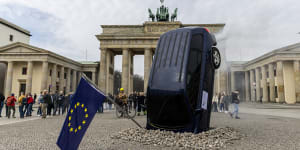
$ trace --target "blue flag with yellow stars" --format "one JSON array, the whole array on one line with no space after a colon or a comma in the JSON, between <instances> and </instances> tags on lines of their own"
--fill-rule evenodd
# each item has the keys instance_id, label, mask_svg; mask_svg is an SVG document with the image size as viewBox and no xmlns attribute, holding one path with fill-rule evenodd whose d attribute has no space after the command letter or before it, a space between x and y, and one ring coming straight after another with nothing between
<instances>
[{"instance_id":1,"label":"blue flag with yellow stars","mask_svg":"<svg viewBox=\"0 0 300 150\"><path fill-rule=\"evenodd\" d=\"M57 145L63 150L76 150L78 147L84 135L100 105L102 105L102 104L106 97L105 96L102 92L97 89L85 79L83 78L82 77L75 93L71 98L71 104L60 134L57 141Z\"/></svg>"}]
</instances>

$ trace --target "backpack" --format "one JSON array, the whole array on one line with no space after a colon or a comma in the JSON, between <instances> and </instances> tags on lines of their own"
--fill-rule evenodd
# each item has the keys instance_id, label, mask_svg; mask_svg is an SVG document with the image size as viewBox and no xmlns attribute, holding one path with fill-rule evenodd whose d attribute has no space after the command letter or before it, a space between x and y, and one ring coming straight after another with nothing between
<instances>
[{"instance_id":1,"label":"backpack","mask_svg":"<svg viewBox=\"0 0 300 150\"><path fill-rule=\"evenodd\" d=\"M27 98L25 97L23 98L22 99L22 104L25 104L23 105L27 104Z\"/></svg>"},{"instance_id":2,"label":"backpack","mask_svg":"<svg viewBox=\"0 0 300 150\"><path fill-rule=\"evenodd\" d=\"M9 97L7 100L7 105L12 105L13 103L13 97Z\"/></svg>"}]
</instances>

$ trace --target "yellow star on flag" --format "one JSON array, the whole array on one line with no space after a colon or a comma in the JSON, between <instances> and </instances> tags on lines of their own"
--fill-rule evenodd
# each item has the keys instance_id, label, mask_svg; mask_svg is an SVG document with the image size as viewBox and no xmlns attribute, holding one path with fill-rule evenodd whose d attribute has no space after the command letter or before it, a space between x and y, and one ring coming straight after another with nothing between
<instances>
[{"instance_id":1,"label":"yellow star on flag","mask_svg":"<svg viewBox=\"0 0 300 150\"><path fill-rule=\"evenodd\" d=\"M87 122L84 120L83 119L82 124L85 124Z\"/></svg>"},{"instance_id":2,"label":"yellow star on flag","mask_svg":"<svg viewBox=\"0 0 300 150\"><path fill-rule=\"evenodd\" d=\"M84 106L84 104L81 104L82 109Z\"/></svg>"},{"instance_id":3,"label":"yellow star on flag","mask_svg":"<svg viewBox=\"0 0 300 150\"><path fill-rule=\"evenodd\" d=\"M69 116L69 120L71 120L71 116Z\"/></svg>"},{"instance_id":4,"label":"yellow star on flag","mask_svg":"<svg viewBox=\"0 0 300 150\"><path fill-rule=\"evenodd\" d=\"M87 108L86 109L85 107L84 112L87 112Z\"/></svg>"},{"instance_id":5,"label":"yellow star on flag","mask_svg":"<svg viewBox=\"0 0 300 150\"><path fill-rule=\"evenodd\" d=\"M88 118L88 114L85 114L85 118Z\"/></svg>"},{"instance_id":6,"label":"yellow star on flag","mask_svg":"<svg viewBox=\"0 0 300 150\"><path fill-rule=\"evenodd\" d=\"M71 123L68 123L68 127L72 126L71 125Z\"/></svg>"},{"instance_id":7,"label":"yellow star on flag","mask_svg":"<svg viewBox=\"0 0 300 150\"><path fill-rule=\"evenodd\" d=\"M78 129L79 130L81 130L81 126L79 124Z\"/></svg>"},{"instance_id":8,"label":"yellow star on flag","mask_svg":"<svg viewBox=\"0 0 300 150\"><path fill-rule=\"evenodd\" d=\"M71 129L68 131L73 132L73 128L69 128Z\"/></svg>"},{"instance_id":9,"label":"yellow star on flag","mask_svg":"<svg viewBox=\"0 0 300 150\"><path fill-rule=\"evenodd\" d=\"M77 133L77 127L75 130L75 133Z\"/></svg>"},{"instance_id":10,"label":"yellow star on flag","mask_svg":"<svg viewBox=\"0 0 300 150\"><path fill-rule=\"evenodd\" d=\"M71 114L72 114L74 110L72 109L70 110Z\"/></svg>"},{"instance_id":11,"label":"yellow star on flag","mask_svg":"<svg viewBox=\"0 0 300 150\"><path fill-rule=\"evenodd\" d=\"M81 105L79 104L81 103L77 102L77 106Z\"/></svg>"}]
</instances>

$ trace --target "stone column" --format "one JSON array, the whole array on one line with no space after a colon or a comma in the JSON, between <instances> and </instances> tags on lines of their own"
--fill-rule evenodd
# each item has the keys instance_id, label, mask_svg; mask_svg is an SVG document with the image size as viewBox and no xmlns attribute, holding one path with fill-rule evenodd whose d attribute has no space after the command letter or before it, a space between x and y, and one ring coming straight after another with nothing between
<instances>
[{"instance_id":1,"label":"stone column","mask_svg":"<svg viewBox=\"0 0 300 150\"><path fill-rule=\"evenodd\" d=\"M274 66L271 62L268 66L269 74L269 80L270 96L270 102L275 102L275 86L274 71Z\"/></svg>"},{"instance_id":2,"label":"stone column","mask_svg":"<svg viewBox=\"0 0 300 150\"><path fill-rule=\"evenodd\" d=\"M26 94L31 93L32 93L32 81L33 67L33 62L32 61L28 61L27 68L27 72L26 87L26 93L25 91Z\"/></svg>"},{"instance_id":3,"label":"stone column","mask_svg":"<svg viewBox=\"0 0 300 150\"><path fill-rule=\"evenodd\" d=\"M129 78L127 79L129 79L128 83L129 81L128 86L128 93L132 93L133 91L133 55L134 55L132 51L129 51Z\"/></svg>"},{"instance_id":4,"label":"stone column","mask_svg":"<svg viewBox=\"0 0 300 150\"><path fill-rule=\"evenodd\" d=\"M92 73L92 80L95 84L96 82L96 72L94 70Z\"/></svg>"},{"instance_id":5,"label":"stone column","mask_svg":"<svg viewBox=\"0 0 300 150\"><path fill-rule=\"evenodd\" d=\"M152 61L152 50L150 48L146 48L145 50L144 59L144 91L146 95L148 83L150 72Z\"/></svg>"},{"instance_id":6,"label":"stone column","mask_svg":"<svg viewBox=\"0 0 300 150\"><path fill-rule=\"evenodd\" d=\"M255 101L255 88L253 82L254 84L254 71L252 68L250 71L250 87L251 93L250 91L251 97L251 101Z\"/></svg>"},{"instance_id":7,"label":"stone column","mask_svg":"<svg viewBox=\"0 0 300 150\"><path fill-rule=\"evenodd\" d=\"M122 52L123 53L122 56L122 82L121 87L124 88L124 91L127 95L128 93L128 80L129 76L128 78L129 72L129 61L128 63L129 55L129 49L123 49Z\"/></svg>"},{"instance_id":8,"label":"stone column","mask_svg":"<svg viewBox=\"0 0 300 150\"><path fill-rule=\"evenodd\" d=\"M59 91L64 91L64 68L65 67L61 66L60 71L59 85Z\"/></svg>"},{"instance_id":9,"label":"stone column","mask_svg":"<svg viewBox=\"0 0 300 150\"><path fill-rule=\"evenodd\" d=\"M106 77L105 82L106 80L106 87L105 90L107 95L110 91L109 92L110 89L110 85L111 87L109 80L110 82L110 74L111 76L110 71L111 57L111 51L108 51L107 49L106 56Z\"/></svg>"},{"instance_id":10,"label":"stone column","mask_svg":"<svg viewBox=\"0 0 300 150\"><path fill-rule=\"evenodd\" d=\"M52 73L51 79L52 83L51 82L52 88L51 90L54 92L58 89L56 89L57 75L57 64L53 64Z\"/></svg>"},{"instance_id":11,"label":"stone column","mask_svg":"<svg viewBox=\"0 0 300 150\"><path fill-rule=\"evenodd\" d=\"M260 83L260 73L259 68L257 68L255 69L256 83L256 101L258 101L258 103L261 99L261 95L260 88L261 88Z\"/></svg>"},{"instance_id":12,"label":"stone column","mask_svg":"<svg viewBox=\"0 0 300 150\"><path fill-rule=\"evenodd\" d=\"M6 77L5 92L5 97L7 97L11 95L12 86L13 72L13 67L14 63L11 61L9 61L7 67Z\"/></svg>"},{"instance_id":13,"label":"stone column","mask_svg":"<svg viewBox=\"0 0 300 150\"><path fill-rule=\"evenodd\" d=\"M106 81L107 71L106 56L107 50L106 48L102 48L101 51L100 69L100 71L98 81L98 85L101 91L102 90L105 94L106 92Z\"/></svg>"},{"instance_id":14,"label":"stone column","mask_svg":"<svg viewBox=\"0 0 300 150\"><path fill-rule=\"evenodd\" d=\"M283 103L285 101L284 94L284 89L283 74L283 63L282 61L278 61L277 64L276 72L277 86L277 91L278 97L276 101L278 103Z\"/></svg>"},{"instance_id":15,"label":"stone column","mask_svg":"<svg viewBox=\"0 0 300 150\"><path fill-rule=\"evenodd\" d=\"M296 96L296 100L299 104L300 100L300 71L299 60L295 60L294 63L295 80L295 88Z\"/></svg>"},{"instance_id":16,"label":"stone column","mask_svg":"<svg viewBox=\"0 0 300 150\"><path fill-rule=\"evenodd\" d=\"M249 101L250 99L250 94L249 91L250 93L249 88L250 87L249 80L249 72L247 71L245 71L245 95L246 101Z\"/></svg>"},{"instance_id":17,"label":"stone column","mask_svg":"<svg viewBox=\"0 0 300 150\"><path fill-rule=\"evenodd\" d=\"M77 71L75 70L73 70L73 74L72 85L72 92L75 92L76 91L77 83Z\"/></svg>"},{"instance_id":18,"label":"stone column","mask_svg":"<svg viewBox=\"0 0 300 150\"><path fill-rule=\"evenodd\" d=\"M235 87L235 71L231 71L231 91L235 91L236 90Z\"/></svg>"},{"instance_id":19,"label":"stone column","mask_svg":"<svg viewBox=\"0 0 300 150\"><path fill-rule=\"evenodd\" d=\"M261 68L262 76L262 80L261 80L263 92L262 94L263 98L262 96L262 102L268 102L268 95L267 80L267 75L265 66L262 66Z\"/></svg>"},{"instance_id":20,"label":"stone column","mask_svg":"<svg viewBox=\"0 0 300 150\"><path fill-rule=\"evenodd\" d=\"M42 77L41 82L41 90L39 91L48 90L47 86L48 72L48 62L47 61L43 61L42 66L42 75L41 79Z\"/></svg>"},{"instance_id":21,"label":"stone column","mask_svg":"<svg viewBox=\"0 0 300 150\"><path fill-rule=\"evenodd\" d=\"M67 75L66 79L67 77L66 81L67 79L66 88L66 93L72 92L70 90L71 76L71 69L69 68L67 68Z\"/></svg>"},{"instance_id":22,"label":"stone column","mask_svg":"<svg viewBox=\"0 0 300 150\"><path fill-rule=\"evenodd\" d=\"M83 72L79 71L78 72L77 85L79 84L81 79L82 75Z\"/></svg>"},{"instance_id":23,"label":"stone column","mask_svg":"<svg viewBox=\"0 0 300 150\"><path fill-rule=\"evenodd\" d=\"M283 74L284 88L284 92L285 102L288 104L294 104L296 103L296 99L295 82L295 78L294 74L295 72L293 63L295 62L291 61L286 61L284 62L283 63Z\"/></svg>"}]
</instances>

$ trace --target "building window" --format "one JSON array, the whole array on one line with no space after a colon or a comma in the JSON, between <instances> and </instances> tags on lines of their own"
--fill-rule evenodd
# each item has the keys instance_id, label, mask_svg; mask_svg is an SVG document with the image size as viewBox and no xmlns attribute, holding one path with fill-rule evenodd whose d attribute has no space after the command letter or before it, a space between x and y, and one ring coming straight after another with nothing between
<instances>
[{"instance_id":1,"label":"building window","mask_svg":"<svg viewBox=\"0 0 300 150\"><path fill-rule=\"evenodd\" d=\"M65 72L64 75L64 79L66 79L67 74Z\"/></svg>"},{"instance_id":2,"label":"building window","mask_svg":"<svg viewBox=\"0 0 300 150\"><path fill-rule=\"evenodd\" d=\"M27 69L28 68L24 67L22 69L22 75L26 75L27 73Z\"/></svg>"},{"instance_id":3,"label":"building window","mask_svg":"<svg viewBox=\"0 0 300 150\"><path fill-rule=\"evenodd\" d=\"M9 35L9 39L12 43L13 39L13 35Z\"/></svg>"},{"instance_id":4,"label":"building window","mask_svg":"<svg viewBox=\"0 0 300 150\"><path fill-rule=\"evenodd\" d=\"M52 76L52 70L50 68L49 75Z\"/></svg>"},{"instance_id":5,"label":"building window","mask_svg":"<svg viewBox=\"0 0 300 150\"><path fill-rule=\"evenodd\" d=\"M58 70L57 75L57 77L60 78L60 72Z\"/></svg>"}]
</instances>

